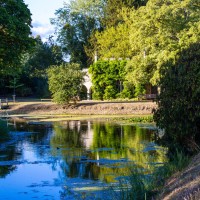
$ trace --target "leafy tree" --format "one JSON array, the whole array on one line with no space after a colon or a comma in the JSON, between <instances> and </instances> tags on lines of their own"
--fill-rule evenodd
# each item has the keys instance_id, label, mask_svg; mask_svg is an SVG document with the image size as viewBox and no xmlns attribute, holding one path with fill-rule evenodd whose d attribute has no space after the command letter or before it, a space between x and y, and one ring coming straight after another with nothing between
<instances>
[{"instance_id":1,"label":"leafy tree","mask_svg":"<svg viewBox=\"0 0 200 200\"><path fill-rule=\"evenodd\" d=\"M146 4L148 0L108 0L106 1L105 12L105 16L103 20L104 23L103 24L107 27L114 27L118 25L118 24L123 22L123 18L121 14L122 9L125 8L136 8L136 9L142 6L146 5Z\"/></svg>"},{"instance_id":2,"label":"leafy tree","mask_svg":"<svg viewBox=\"0 0 200 200\"><path fill-rule=\"evenodd\" d=\"M25 72L26 70L30 76L35 77L45 77L45 72L47 68L51 65L61 64L63 61L62 57L62 53L60 47L54 44L53 41L43 42L42 41L40 36L37 36L35 39L35 47L30 52L25 55L23 62L25 68Z\"/></svg>"},{"instance_id":3,"label":"leafy tree","mask_svg":"<svg viewBox=\"0 0 200 200\"><path fill-rule=\"evenodd\" d=\"M92 35L89 41L90 45L87 49L88 51L87 50L88 55L95 57L94 56L91 52L98 52L98 57L101 59L109 58L113 57L117 59L120 58L131 58L133 54L131 49L129 35L129 27L127 23L125 23L124 16L125 15L128 17L130 11L134 11L135 9L133 8L138 8L143 5L145 5L147 1L145 0L122 0L124 1L118 0L107 0L105 5L104 12L104 18L102 18L102 25L103 29L97 30L95 34Z\"/></svg>"},{"instance_id":4,"label":"leafy tree","mask_svg":"<svg viewBox=\"0 0 200 200\"><path fill-rule=\"evenodd\" d=\"M160 77L160 69L166 66L163 65L169 65L173 64L176 57L181 50L200 40L200 24L199 5L197 0L185 0L181 1L177 0L171 1L149 0L145 6L141 6L136 9L124 6L120 11L119 7L118 17L114 19L121 19L116 23L112 24L103 31L95 34L95 39L92 40L93 46L97 49L99 57L103 59L112 57L116 58L125 57L132 58L128 63L127 61L126 70L127 74L126 78L129 82L137 87L150 83L155 86L158 82Z\"/></svg>"},{"instance_id":5,"label":"leafy tree","mask_svg":"<svg viewBox=\"0 0 200 200\"><path fill-rule=\"evenodd\" d=\"M23 64L22 62L23 69L21 75L21 80L26 86L23 87L23 90L19 91L22 95L27 95L31 93L34 93L34 95L42 97L46 97L49 95L48 88L46 69L50 67L52 65L60 65L63 61L61 49L58 45L55 44L51 38L50 38L48 42L42 42L42 41L39 35L35 39L35 44L34 48L23 56Z\"/></svg>"},{"instance_id":6,"label":"leafy tree","mask_svg":"<svg viewBox=\"0 0 200 200\"><path fill-rule=\"evenodd\" d=\"M51 91L52 95L54 101L58 103L63 104L69 103L70 99L75 101L77 97L80 93L81 87L84 80L83 75L84 77L84 72L80 71L80 67L78 64L70 63L72 64L66 63L68 64L63 64L59 66L54 66L50 67L47 71L48 75L49 89Z\"/></svg>"},{"instance_id":7,"label":"leafy tree","mask_svg":"<svg viewBox=\"0 0 200 200\"><path fill-rule=\"evenodd\" d=\"M100 24L98 25L101 26L101 22L104 17L105 13L105 7L107 0L86 0L88 1L82 0L70 0L70 5L71 9L73 12L82 13L83 15L88 16L95 19L96 20L96 24Z\"/></svg>"},{"instance_id":8,"label":"leafy tree","mask_svg":"<svg viewBox=\"0 0 200 200\"><path fill-rule=\"evenodd\" d=\"M61 45L63 51L69 58L70 62L76 63L80 63L81 68L89 66L88 59L90 58L86 55L85 46L89 45L88 41L94 30L100 28L100 20L98 16L94 14L93 7L96 11L95 5L99 5L101 1L97 1L97 3L91 5L91 1L86 3L80 0L78 1L72 1L68 4L67 4L56 12L57 18L51 20L52 24L56 26L56 30L58 37L58 41Z\"/></svg>"},{"instance_id":9,"label":"leafy tree","mask_svg":"<svg viewBox=\"0 0 200 200\"><path fill-rule=\"evenodd\" d=\"M93 98L96 99L112 99L116 98L119 94L121 92L125 74L124 67L126 63L126 61L119 61L116 60L112 61L99 61L90 66L89 71L90 72L92 76L93 90Z\"/></svg>"},{"instance_id":10,"label":"leafy tree","mask_svg":"<svg viewBox=\"0 0 200 200\"><path fill-rule=\"evenodd\" d=\"M18 69L20 65L21 55L25 52L30 49L33 44L32 39L31 37L30 39L31 30L30 32L31 24L31 14L29 10L22 0L1 0L0 3L0 73L3 74L11 74L17 70L15 69Z\"/></svg>"},{"instance_id":11,"label":"leafy tree","mask_svg":"<svg viewBox=\"0 0 200 200\"><path fill-rule=\"evenodd\" d=\"M8 87L12 89L13 89L13 95L16 95L16 89L21 87L25 84L20 84L19 82L19 78L17 77L12 77L14 78L10 80L10 82L9 86L6 87Z\"/></svg>"},{"instance_id":12,"label":"leafy tree","mask_svg":"<svg viewBox=\"0 0 200 200\"><path fill-rule=\"evenodd\" d=\"M164 129L165 133L164 138L167 144L174 145L169 147L172 148L177 147L178 145L183 147L188 151L195 150L199 149L200 139L200 101L199 103L200 95L200 44L196 43L191 45L188 49L182 51L179 56L174 65L167 67L160 72L162 76L159 83L161 88L161 92L157 101L158 105L158 109L155 111L154 118L159 128Z\"/></svg>"},{"instance_id":13,"label":"leafy tree","mask_svg":"<svg viewBox=\"0 0 200 200\"><path fill-rule=\"evenodd\" d=\"M160 69L169 65L173 65L179 52L188 47L192 44L200 40L200 28L199 1L195 0L183 0L181 1L177 0L171 1L149 0L146 6L141 7L123 18L129 27L130 41L130 46L133 53L133 57L127 66L127 79L131 81L134 85L138 84L144 84L149 82L155 85L158 83L160 76Z\"/></svg>"},{"instance_id":14,"label":"leafy tree","mask_svg":"<svg viewBox=\"0 0 200 200\"><path fill-rule=\"evenodd\" d=\"M98 57L101 59L115 58L116 59L122 58L123 59L130 58L132 55L132 51L130 47L129 34L128 26L127 25L123 23L124 24L119 24L118 26L114 27L113 26L104 30L105 31L100 32L96 32L95 37L96 40L94 41L96 46L96 49L98 53Z\"/></svg>"}]
</instances>

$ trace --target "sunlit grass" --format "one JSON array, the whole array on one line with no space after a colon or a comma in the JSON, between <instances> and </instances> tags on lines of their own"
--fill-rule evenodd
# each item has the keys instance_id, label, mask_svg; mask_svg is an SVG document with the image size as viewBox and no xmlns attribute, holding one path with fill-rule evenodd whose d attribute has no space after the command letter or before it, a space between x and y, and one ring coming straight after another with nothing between
<instances>
[{"instance_id":1,"label":"sunlit grass","mask_svg":"<svg viewBox=\"0 0 200 200\"><path fill-rule=\"evenodd\" d=\"M150 115L89 115L63 114L46 114L42 115L38 114L34 115L28 114L18 114L14 115L10 115L10 117L18 117L30 120L37 120L43 122L52 122L56 121L73 120L85 120L90 119L90 120L94 119L105 120L111 121L119 123L130 123L128 124L135 123L152 123L152 116Z\"/></svg>"},{"instance_id":2,"label":"sunlit grass","mask_svg":"<svg viewBox=\"0 0 200 200\"><path fill-rule=\"evenodd\" d=\"M171 160L158 167L155 167L155 168L148 172L146 170L145 174L142 169L129 166L129 174L123 175L119 178L119 183L110 187L110 193L113 197L114 199L119 200L145 200L155 198L163 188L165 181L175 173L182 170L188 165L190 160L188 156L187 156L182 152L177 150L170 159Z\"/></svg>"}]
</instances>

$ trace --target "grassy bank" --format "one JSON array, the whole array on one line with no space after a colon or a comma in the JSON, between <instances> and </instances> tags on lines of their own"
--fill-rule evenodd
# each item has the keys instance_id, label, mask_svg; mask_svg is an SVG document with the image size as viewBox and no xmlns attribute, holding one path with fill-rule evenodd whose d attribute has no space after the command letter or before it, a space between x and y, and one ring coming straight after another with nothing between
<instances>
[{"instance_id":1,"label":"grassy bank","mask_svg":"<svg viewBox=\"0 0 200 200\"><path fill-rule=\"evenodd\" d=\"M130 165L130 174L127 176L123 177L119 180L119 184L117 187L118 192L116 192L116 188L111 188L111 192L115 199L120 200L153 200L151 199L158 200L164 200L166 194L170 191L169 189L170 185L165 185L173 182L174 177L179 175L178 174L190 163L190 158L182 153L181 151L178 151L174 153L173 157L171 157L169 162L166 163L162 166L155 168L152 174L146 174L142 169L138 169L132 168ZM166 199L177 199L173 197L172 197L167 197ZM181 197L180 200L182 200Z\"/></svg>"}]
</instances>

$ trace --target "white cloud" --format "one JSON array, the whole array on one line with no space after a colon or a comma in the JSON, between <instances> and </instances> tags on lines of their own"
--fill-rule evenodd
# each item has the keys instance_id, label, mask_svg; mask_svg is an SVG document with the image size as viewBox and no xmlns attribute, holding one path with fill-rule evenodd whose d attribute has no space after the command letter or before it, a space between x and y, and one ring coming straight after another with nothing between
<instances>
[{"instance_id":1,"label":"white cloud","mask_svg":"<svg viewBox=\"0 0 200 200\"><path fill-rule=\"evenodd\" d=\"M35 36L40 35L40 36L42 40L42 41L46 41L48 38L50 34L51 36L54 32L54 29L52 25L47 23L41 23L37 21L33 21L32 26L34 27L30 30L32 30L32 35Z\"/></svg>"}]
</instances>

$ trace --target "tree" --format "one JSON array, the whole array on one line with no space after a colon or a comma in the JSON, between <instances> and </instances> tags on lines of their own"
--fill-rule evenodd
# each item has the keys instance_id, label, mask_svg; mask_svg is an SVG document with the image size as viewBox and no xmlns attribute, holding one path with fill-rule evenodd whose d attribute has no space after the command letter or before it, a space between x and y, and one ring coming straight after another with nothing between
<instances>
[{"instance_id":1,"label":"tree","mask_svg":"<svg viewBox=\"0 0 200 200\"><path fill-rule=\"evenodd\" d=\"M48 75L49 89L51 91L52 95L54 101L61 104L65 104L69 103L70 100L76 100L77 97L80 93L81 87L84 80L83 75L84 77L84 72L80 71L80 67L78 64L70 63L72 64L66 63L68 64L63 64L59 66L54 66L50 67L47 71Z\"/></svg>"},{"instance_id":2,"label":"tree","mask_svg":"<svg viewBox=\"0 0 200 200\"><path fill-rule=\"evenodd\" d=\"M173 65L179 52L188 47L192 44L200 40L200 29L199 0L181 0L183 1L175 0L171 1L149 0L146 6L141 7L133 12L130 12L128 16L124 16L125 23L129 26L130 40L130 46L133 53L133 56L131 60L127 65L127 79L131 81L135 85L139 83L151 83L155 86L158 82L160 77L160 69L164 68L167 65Z\"/></svg>"},{"instance_id":3,"label":"tree","mask_svg":"<svg viewBox=\"0 0 200 200\"><path fill-rule=\"evenodd\" d=\"M100 16L96 15L95 14L92 8L95 10L99 10L94 6L96 5L100 6L101 1L94 1L98 3L91 4L91 1L87 2L81 1L82 0L72 1L68 4L67 4L56 12L57 18L51 20L52 24L56 26L56 30L58 37L58 41L61 45L63 51L69 58L70 62L76 63L80 63L81 68L88 67L90 63L88 61L89 57L86 54L85 47L89 46L89 39L90 37L96 29L100 28Z\"/></svg>"},{"instance_id":4,"label":"tree","mask_svg":"<svg viewBox=\"0 0 200 200\"><path fill-rule=\"evenodd\" d=\"M82 0L70 0L70 6L72 11L74 12L81 13L86 16L93 18L96 20L96 24L100 24L98 25L101 26L101 21L105 16L105 9L106 1L108 0L86 0L88 1Z\"/></svg>"},{"instance_id":5,"label":"tree","mask_svg":"<svg viewBox=\"0 0 200 200\"><path fill-rule=\"evenodd\" d=\"M176 60L174 65L167 67L161 71L161 78L159 84L161 88L161 92L157 101L158 105L158 109L155 111L154 118L157 124L157 126L165 131L164 140L171 148L182 146L186 151L190 151L199 150L200 138L200 101L199 103L200 95L200 44L196 43L191 45L188 49L182 51Z\"/></svg>"},{"instance_id":6,"label":"tree","mask_svg":"<svg viewBox=\"0 0 200 200\"><path fill-rule=\"evenodd\" d=\"M96 40L95 41L96 49L98 53L98 57L101 59L110 59L108 58L122 59L131 58L132 56L132 51L130 47L129 34L128 26L124 23L122 24L117 25L119 26L113 27L113 26L104 30L105 31L100 32L96 32L95 37Z\"/></svg>"},{"instance_id":7,"label":"tree","mask_svg":"<svg viewBox=\"0 0 200 200\"><path fill-rule=\"evenodd\" d=\"M121 12L123 9L124 8L133 8L137 9L142 6L145 6L148 0L107 0L106 2L104 18L103 19L103 23L106 27L107 28L114 27L124 22L122 17Z\"/></svg>"},{"instance_id":8,"label":"tree","mask_svg":"<svg viewBox=\"0 0 200 200\"><path fill-rule=\"evenodd\" d=\"M42 42L42 41L39 35L33 40L35 41L35 45L33 49L24 55L23 54L22 65L22 72L20 76L21 80L24 84L25 85L18 93L23 96L28 95L32 93L36 96L43 97L48 97L49 95L46 70L48 68L52 65L60 65L63 61L62 55L61 48L53 42L51 38L46 42Z\"/></svg>"},{"instance_id":9,"label":"tree","mask_svg":"<svg viewBox=\"0 0 200 200\"><path fill-rule=\"evenodd\" d=\"M118 22L110 24L104 31L97 33L95 40L93 38L93 45L97 49L100 59L115 57L115 58L126 57L131 58L129 62L127 62L126 69L127 74L126 79L132 84L136 86L150 83L153 85L157 85L160 77L160 69L168 65L173 64L177 54L185 48L188 48L191 44L200 40L200 25L199 4L197 0L183 0L181 1L177 0L171 1L149 0L146 5L135 8L130 8L130 6L125 6L118 10L118 15L113 19L118 19ZM113 2L112 6L116 7L114 3L118 1Z\"/></svg>"},{"instance_id":10,"label":"tree","mask_svg":"<svg viewBox=\"0 0 200 200\"><path fill-rule=\"evenodd\" d=\"M147 0L107 0L104 9L104 16L101 21L102 21L102 29L96 31L90 38L89 42L90 44L87 49L88 56L95 56L91 53L97 51L99 59L102 59L114 57L116 59L121 58L125 59L126 58L131 58L133 54L131 48L129 35L130 35L129 27L127 23L125 23L124 16L125 14L128 18L129 12L133 12L140 7L146 5Z\"/></svg>"},{"instance_id":11,"label":"tree","mask_svg":"<svg viewBox=\"0 0 200 200\"><path fill-rule=\"evenodd\" d=\"M30 39L31 30L30 32L31 24L31 14L29 10L22 0L1 0L0 3L0 73L3 74L12 74L12 72L16 72L20 65L21 55L29 49L30 49L33 44L32 39L31 37Z\"/></svg>"},{"instance_id":12,"label":"tree","mask_svg":"<svg viewBox=\"0 0 200 200\"><path fill-rule=\"evenodd\" d=\"M52 41L51 38L50 38L48 42L42 42L41 38L40 36L36 36L36 37L34 40L35 44L34 48L25 55L23 62L25 72L29 72L27 73L32 77L46 77L45 75L46 69L52 65L60 65L63 61L62 53L61 48Z\"/></svg>"}]
</instances>

